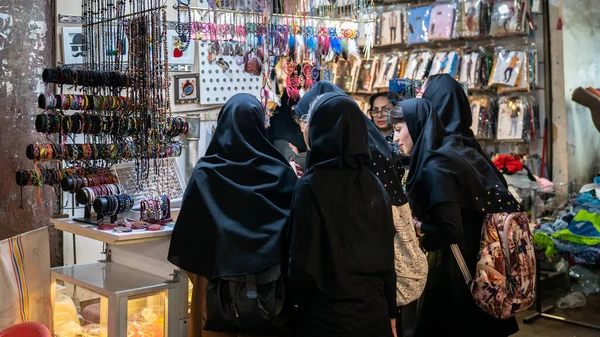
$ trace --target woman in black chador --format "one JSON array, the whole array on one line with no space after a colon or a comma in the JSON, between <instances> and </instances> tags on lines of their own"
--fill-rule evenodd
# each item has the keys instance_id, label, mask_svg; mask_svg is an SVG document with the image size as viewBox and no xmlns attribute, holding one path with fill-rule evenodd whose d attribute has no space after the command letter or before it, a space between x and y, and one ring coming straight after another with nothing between
<instances>
[{"instance_id":1,"label":"woman in black chador","mask_svg":"<svg viewBox=\"0 0 600 337\"><path fill-rule=\"evenodd\" d=\"M506 181L500 172L496 169L488 155L483 151L478 141L475 139L474 134L470 128L473 122L469 101L462 86L453 78L447 74L431 75L425 83L422 98L430 101L433 109L440 118L441 122L447 133L452 134L457 134L463 136L463 144L473 149L482 155L487 162L491 165L494 172L501 181L504 186L507 187Z\"/></svg>"},{"instance_id":2,"label":"woman in black chador","mask_svg":"<svg viewBox=\"0 0 600 337\"><path fill-rule=\"evenodd\" d=\"M471 273L474 274L479 249L482 225L485 213L520 212L520 206L510 194L496 174L495 168L475 149L467 145L470 140L458 134L448 134L429 100L411 99L400 103L401 109L394 109L390 115L399 145L411 158L407 182L408 199L414 216L419 220L415 225L417 232L422 235L421 244L428 252L429 273L426 287L421 299L415 333L415 337L444 336L508 336L519 331L515 317L500 321L487 314L475 304L450 248L450 244L458 244Z\"/></svg>"},{"instance_id":3,"label":"woman in black chador","mask_svg":"<svg viewBox=\"0 0 600 337\"><path fill-rule=\"evenodd\" d=\"M265 114L261 104L253 95L239 94L232 97L224 106L218 116L218 124L205 156L201 158L194 169L184 195L182 207L172 235L168 259L174 264L195 275L193 302L193 328L197 331L202 330L199 326L204 310L203 306L206 281L221 277L246 275L262 271L280 263L287 248L284 244L285 232L288 222L293 190L298 179L291 166L278 150L269 142L265 128Z\"/></svg>"},{"instance_id":4,"label":"woman in black chador","mask_svg":"<svg viewBox=\"0 0 600 337\"><path fill-rule=\"evenodd\" d=\"M297 185L292 206L292 237L290 249L289 296L299 308L296 329L297 336L355 336L386 337L393 336L392 329L395 325L396 303L393 237L394 231L390 199L378 179L367 169L370 162L369 145L366 119L354 101L343 93L330 93L319 97L309 110L308 135L309 150L307 172Z\"/></svg>"}]
</instances>

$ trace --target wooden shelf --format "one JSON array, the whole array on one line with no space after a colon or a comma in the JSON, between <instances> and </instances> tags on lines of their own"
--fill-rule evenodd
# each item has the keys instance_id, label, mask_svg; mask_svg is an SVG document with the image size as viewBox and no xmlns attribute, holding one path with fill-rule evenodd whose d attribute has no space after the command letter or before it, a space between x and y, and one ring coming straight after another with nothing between
<instances>
[{"instance_id":1,"label":"wooden shelf","mask_svg":"<svg viewBox=\"0 0 600 337\"><path fill-rule=\"evenodd\" d=\"M174 228L170 226L164 226L164 229L159 231L134 230L128 233L119 233L111 231L98 230L96 226L73 221L71 217L67 219L51 219L51 221L57 229L99 241L114 245L119 245L130 244L153 241L169 239Z\"/></svg>"}]
</instances>

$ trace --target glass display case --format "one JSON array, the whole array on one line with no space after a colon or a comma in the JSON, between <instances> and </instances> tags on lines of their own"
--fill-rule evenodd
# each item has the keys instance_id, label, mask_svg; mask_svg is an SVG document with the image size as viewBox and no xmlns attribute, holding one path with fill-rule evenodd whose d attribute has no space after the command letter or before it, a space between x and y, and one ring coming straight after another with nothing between
<instances>
[{"instance_id":1,"label":"glass display case","mask_svg":"<svg viewBox=\"0 0 600 337\"><path fill-rule=\"evenodd\" d=\"M171 320L168 312L175 312L173 306L176 296L176 283L167 282L159 277L112 262L74 265L52 268L53 309L54 315L53 330L57 337L164 337L175 336L176 321L174 315Z\"/></svg>"}]
</instances>

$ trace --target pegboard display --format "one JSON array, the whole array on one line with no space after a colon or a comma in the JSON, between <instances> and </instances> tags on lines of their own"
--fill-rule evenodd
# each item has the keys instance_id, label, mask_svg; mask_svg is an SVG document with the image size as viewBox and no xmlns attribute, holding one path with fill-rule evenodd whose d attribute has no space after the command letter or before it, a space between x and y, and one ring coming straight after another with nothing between
<instances>
[{"instance_id":1,"label":"pegboard display","mask_svg":"<svg viewBox=\"0 0 600 337\"><path fill-rule=\"evenodd\" d=\"M224 104L234 95L240 93L248 93L260 98L260 90L262 86L261 77L252 75L245 72L243 65L237 65L236 58L241 56L228 56L226 48L221 48L221 54L215 55L210 53L211 46L211 42L207 41L201 41L199 50L200 88L200 104ZM228 64L228 69L223 70L219 63L220 58ZM208 62L210 57L213 62Z\"/></svg>"},{"instance_id":2,"label":"pegboard display","mask_svg":"<svg viewBox=\"0 0 600 337\"><path fill-rule=\"evenodd\" d=\"M162 171L160 176L155 176L155 170L151 168L148 177L143 184L144 189L138 189L136 165L132 163L114 165L112 169L114 173L118 178L120 183L124 188L134 199L134 210L139 209L141 201L155 197L159 195L166 194L171 200L172 208L174 208L174 203L180 203L185 189L185 182L175 159L166 159L164 165L167 167Z\"/></svg>"}]
</instances>

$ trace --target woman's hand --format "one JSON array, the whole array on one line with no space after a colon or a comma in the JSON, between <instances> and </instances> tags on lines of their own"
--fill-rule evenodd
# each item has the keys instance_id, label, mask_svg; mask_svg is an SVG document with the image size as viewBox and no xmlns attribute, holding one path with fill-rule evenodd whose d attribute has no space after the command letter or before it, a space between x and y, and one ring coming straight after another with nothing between
<instances>
[{"instance_id":1,"label":"woman's hand","mask_svg":"<svg viewBox=\"0 0 600 337\"><path fill-rule=\"evenodd\" d=\"M304 173L301 166L297 164L294 163L296 170L295 168L296 174L297 175L299 179L300 178L304 175Z\"/></svg>"},{"instance_id":2,"label":"woman's hand","mask_svg":"<svg viewBox=\"0 0 600 337\"><path fill-rule=\"evenodd\" d=\"M297 155L299 155L300 154L297 147L290 143L288 143L289 146L292 151Z\"/></svg>"},{"instance_id":3,"label":"woman's hand","mask_svg":"<svg viewBox=\"0 0 600 337\"><path fill-rule=\"evenodd\" d=\"M394 337L399 337L397 336L396 319L392 319L390 320L391 322L391 327L393 334Z\"/></svg>"}]
</instances>

